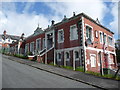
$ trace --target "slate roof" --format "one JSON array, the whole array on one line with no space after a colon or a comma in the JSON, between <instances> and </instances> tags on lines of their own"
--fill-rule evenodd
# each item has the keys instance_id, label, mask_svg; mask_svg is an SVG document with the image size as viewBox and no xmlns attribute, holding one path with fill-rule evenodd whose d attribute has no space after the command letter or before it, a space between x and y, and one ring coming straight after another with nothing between
<instances>
[{"instance_id":1,"label":"slate roof","mask_svg":"<svg viewBox=\"0 0 120 90\"><path fill-rule=\"evenodd\" d=\"M42 30L42 28L37 27L37 28L32 35L28 36L25 40L28 40L26 39L31 38L40 34L46 33Z\"/></svg>"},{"instance_id":2,"label":"slate roof","mask_svg":"<svg viewBox=\"0 0 120 90\"><path fill-rule=\"evenodd\" d=\"M0 37L2 37L3 41L4 40L8 38L12 39L13 40L19 40L20 38L20 36L11 35L5 34L7 35L1 34Z\"/></svg>"},{"instance_id":3,"label":"slate roof","mask_svg":"<svg viewBox=\"0 0 120 90\"><path fill-rule=\"evenodd\" d=\"M82 16L88 19L99 26L112 33L113 35L114 33L112 31L99 23L95 22L97 21L93 19L84 13L80 13L80 14L73 16L69 18L65 18L64 16L64 19L62 21L57 23L52 26L53 27L54 25L54 27L62 24L68 22L77 18L81 16ZM49 31L48 27L47 29L46 27L45 31ZM50 28L50 27L49 26L49 28Z\"/></svg>"}]
</instances>

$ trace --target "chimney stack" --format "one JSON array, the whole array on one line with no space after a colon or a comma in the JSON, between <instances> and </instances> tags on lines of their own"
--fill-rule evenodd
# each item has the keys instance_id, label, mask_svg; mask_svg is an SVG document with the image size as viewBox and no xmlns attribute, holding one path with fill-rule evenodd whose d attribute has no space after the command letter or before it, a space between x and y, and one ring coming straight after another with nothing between
<instances>
[{"instance_id":1,"label":"chimney stack","mask_svg":"<svg viewBox=\"0 0 120 90\"><path fill-rule=\"evenodd\" d=\"M73 12L73 18L75 16L75 12Z\"/></svg>"},{"instance_id":2,"label":"chimney stack","mask_svg":"<svg viewBox=\"0 0 120 90\"><path fill-rule=\"evenodd\" d=\"M6 30L4 30L3 34L6 35Z\"/></svg>"},{"instance_id":3,"label":"chimney stack","mask_svg":"<svg viewBox=\"0 0 120 90\"><path fill-rule=\"evenodd\" d=\"M51 21L52 23L53 26L55 21L54 20Z\"/></svg>"},{"instance_id":4,"label":"chimney stack","mask_svg":"<svg viewBox=\"0 0 120 90\"><path fill-rule=\"evenodd\" d=\"M64 19L66 19L66 15L64 15Z\"/></svg>"}]
</instances>

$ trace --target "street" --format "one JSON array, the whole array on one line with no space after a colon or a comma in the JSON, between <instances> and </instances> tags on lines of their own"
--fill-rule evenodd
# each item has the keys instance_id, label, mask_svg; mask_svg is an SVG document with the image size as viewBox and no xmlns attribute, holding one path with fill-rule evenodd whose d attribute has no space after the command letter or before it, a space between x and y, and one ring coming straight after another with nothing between
<instances>
[{"instance_id":1,"label":"street","mask_svg":"<svg viewBox=\"0 0 120 90\"><path fill-rule=\"evenodd\" d=\"M2 57L2 88L95 88L95 87L79 82L72 80L53 74L40 70L37 69L23 64L21 64L17 62L9 60L6 58Z\"/></svg>"}]
</instances>

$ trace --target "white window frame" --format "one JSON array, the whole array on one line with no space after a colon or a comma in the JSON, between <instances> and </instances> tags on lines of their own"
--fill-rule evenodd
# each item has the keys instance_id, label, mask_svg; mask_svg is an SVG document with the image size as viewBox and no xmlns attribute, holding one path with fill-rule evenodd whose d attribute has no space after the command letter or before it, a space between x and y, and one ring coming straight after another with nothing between
<instances>
[{"instance_id":1,"label":"white window frame","mask_svg":"<svg viewBox=\"0 0 120 90\"><path fill-rule=\"evenodd\" d=\"M109 35L108 36L107 40L108 38L108 45L112 47L114 46L113 43L113 37ZM109 42L109 37L112 38L112 46Z\"/></svg>"},{"instance_id":2,"label":"white window frame","mask_svg":"<svg viewBox=\"0 0 120 90\"><path fill-rule=\"evenodd\" d=\"M91 41L94 41L94 36L93 27L91 25L87 24L85 24L85 28L87 32L86 26L87 27L91 28ZM87 39L88 39L87 35L86 38ZM86 33L85 34L86 36Z\"/></svg>"},{"instance_id":3,"label":"white window frame","mask_svg":"<svg viewBox=\"0 0 120 90\"><path fill-rule=\"evenodd\" d=\"M72 25L71 24L70 28L70 40L77 40L78 38L78 29L76 24ZM75 26L76 28L76 35L74 35L73 30L72 32L73 28L72 30L71 28ZM72 36L76 36L74 38Z\"/></svg>"},{"instance_id":4,"label":"white window frame","mask_svg":"<svg viewBox=\"0 0 120 90\"><path fill-rule=\"evenodd\" d=\"M45 38L43 38L42 41L42 48L43 50L46 46L45 45Z\"/></svg>"},{"instance_id":5,"label":"white window frame","mask_svg":"<svg viewBox=\"0 0 120 90\"><path fill-rule=\"evenodd\" d=\"M30 43L30 52L34 52L35 48L33 46L33 51L31 51L31 44L34 43L35 44L34 40L33 42Z\"/></svg>"},{"instance_id":6,"label":"white window frame","mask_svg":"<svg viewBox=\"0 0 120 90\"><path fill-rule=\"evenodd\" d=\"M59 31L58 29L58 43L63 43L64 41L64 31L65 30L61 29ZM59 32L63 31L61 32L63 32L63 40L60 40L60 33Z\"/></svg>"},{"instance_id":7,"label":"white window frame","mask_svg":"<svg viewBox=\"0 0 120 90\"><path fill-rule=\"evenodd\" d=\"M98 38L98 35L99 33L96 29L95 31L95 37Z\"/></svg>"},{"instance_id":8,"label":"white window frame","mask_svg":"<svg viewBox=\"0 0 120 90\"><path fill-rule=\"evenodd\" d=\"M107 38L108 38L106 33L103 34L106 35L105 44L106 46L107 44ZM104 40L104 36L103 39ZM104 41L102 42L104 43Z\"/></svg>"},{"instance_id":9,"label":"white window frame","mask_svg":"<svg viewBox=\"0 0 120 90\"><path fill-rule=\"evenodd\" d=\"M36 50L40 51L41 49L41 38L37 38L39 39L36 39ZM38 47L37 43L38 45L37 41L40 40L39 46L39 50Z\"/></svg>"},{"instance_id":10,"label":"white window frame","mask_svg":"<svg viewBox=\"0 0 120 90\"><path fill-rule=\"evenodd\" d=\"M80 53L78 50L74 50L74 54L75 61L78 61L80 56L79 57ZM75 52L78 52L78 58L76 58L76 53Z\"/></svg>"},{"instance_id":11,"label":"white window frame","mask_svg":"<svg viewBox=\"0 0 120 90\"><path fill-rule=\"evenodd\" d=\"M90 60L91 67L96 67L97 60L96 55L97 54L90 54ZM93 57L96 59L94 61L92 60L91 59ZM94 65L93 66L93 64L94 64Z\"/></svg>"},{"instance_id":12,"label":"white window frame","mask_svg":"<svg viewBox=\"0 0 120 90\"><path fill-rule=\"evenodd\" d=\"M66 51L65 54L66 61L69 61L70 59L70 51ZM69 58L67 58L67 52L69 54Z\"/></svg>"},{"instance_id":13,"label":"white window frame","mask_svg":"<svg viewBox=\"0 0 120 90\"><path fill-rule=\"evenodd\" d=\"M57 61L61 61L62 57L62 53L61 52L57 52ZM59 54L61 54L61 59L59 58Z\"/></svg>"},{"instance_id":14,"label":"white window frame","mask_svg":"<svg viewBox=\"0 0 120 90\"><path fill-rule=\"evenodd\" d=\"M100 37L99 35L100 44L103 44L103 32L101 31L99 31L99 33ZM101 37L100 32L102 35L102 40L101 42Z\"/></svg>"},{"instance_id":15,"label":"white window frame","mask_svg":"<svg viewBox=\"0 0 120 90\"><path fill-rule=\"evenodd\" d=\"M29 52L29 43L25 44L25 53L28 52Z\"/></svg>"}]
</instances>

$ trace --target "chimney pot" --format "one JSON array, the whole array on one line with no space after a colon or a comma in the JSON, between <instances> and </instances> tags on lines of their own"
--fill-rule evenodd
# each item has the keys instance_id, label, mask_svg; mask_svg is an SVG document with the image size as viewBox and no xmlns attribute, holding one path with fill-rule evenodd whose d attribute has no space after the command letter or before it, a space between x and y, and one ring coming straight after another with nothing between
<instances>
[{"instance_id":1,"label":"chimney pot","mask_svg":"<svg viewBox=\"0 0 120 90\"><path fill-rule=\"evenodd\" d=\"M66 19L66 15L64 15L64 19Z\"/></svg>"},{"instance_id":2,"label":"chimney pot","mask_svg":"<svg viewBox=\"0 0 120 90\"><path fill-rule=\"evenodd\" d=\"M53 26L55 21L54 20L51 21L52 23Z\"/></svg>"},{"instance_id":3,"label":"chimney pot","mask_svg":"<svg viewBox=\"0 0 120 90\"><path fill-rule=\"evenodd\" d=\"M3 33L4 33L5 36L6 34L6 30L5 29Z\"/></svg>"}]
</instances>

